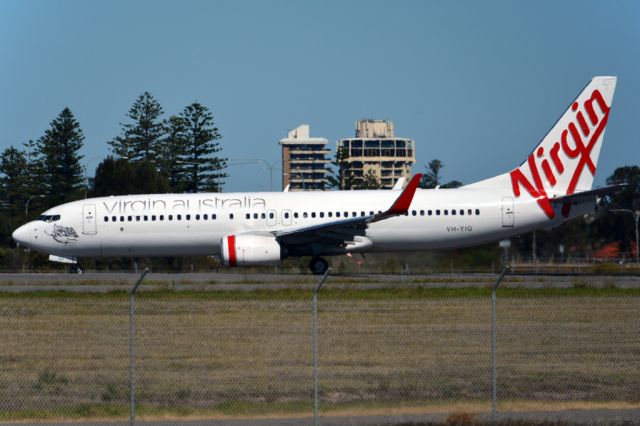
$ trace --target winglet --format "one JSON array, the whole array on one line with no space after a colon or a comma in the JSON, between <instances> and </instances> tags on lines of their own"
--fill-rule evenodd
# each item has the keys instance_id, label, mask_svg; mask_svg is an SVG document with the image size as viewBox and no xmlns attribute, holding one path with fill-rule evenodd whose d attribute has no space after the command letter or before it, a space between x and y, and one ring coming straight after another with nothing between
<instances>
[{"instance_id":1,"label":"winglet","mask_svg":"<svg viewBox=\"0 0 640 426\"><path fill-rule=\"evenodd\" d=\"M407 213L416 191L422 178L422 174L417 174L412 177L410 182L387 212L383 213L389 215L399 215Z\"/></svg>"},{"instance_id":2,"label":"winglet","mask_svg":"<svg viewBox=\"0 0 640 426\"><path fill-rule=\"evenodd\" d=\"M404 187L406 180L406 178L402 177L400 177L396 182L392 189L393 190L401 191Z\"/></svg>"},{"instance_id":3,"label":"winglet","mask_svg":"<svg viewBox=\"0 0 640 426\"><path fill-rule=\"evenodd\" d=\"M407 214L417 188L422 178L422 174L415 174L406 187L388 210L377 214L367 221L370 222L375 222L386 219L390 217Z\"/></svg>"}]
</instances>

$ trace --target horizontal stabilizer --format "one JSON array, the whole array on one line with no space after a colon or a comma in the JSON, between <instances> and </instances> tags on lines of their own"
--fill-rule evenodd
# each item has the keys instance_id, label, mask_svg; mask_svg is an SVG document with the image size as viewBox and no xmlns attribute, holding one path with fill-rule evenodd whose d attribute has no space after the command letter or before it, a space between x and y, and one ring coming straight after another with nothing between
<instances>
[{"instance_id":1,"label":"horizontal stabilizer","mask_svg":"<svg viewBox=\"0 0 640 426\"><path fill-rule=\"evenodd\" d=\"M567 195L555 197L550 199L551 203L565 203L569 201L573 201L584 200L595 197L600 197L612 194L617 192L624 188L628 184L615 184L617 185L612 185L579 192Z\"/></svg>"}]
</instances>

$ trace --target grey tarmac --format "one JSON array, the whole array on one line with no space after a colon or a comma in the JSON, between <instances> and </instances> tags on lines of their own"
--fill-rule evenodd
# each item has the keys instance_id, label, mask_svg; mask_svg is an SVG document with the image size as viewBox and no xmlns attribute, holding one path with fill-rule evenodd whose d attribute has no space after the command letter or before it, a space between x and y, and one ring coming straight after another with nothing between
<instances>
[{"instance_id":1,"label":"grey tarmac","mask_svg":"<svg viewBox=\"0 0 640 426\"><path fill-rule=\"evenodd\" d=\"M203 272L205 273L148 273L140 290L167 289L181 291L231 291L276 290L298 288L312 289L319 277L299 274L239 273ZM0 292L23 292L55 290L77 292L108 292L128 289L139 277L140 273L92 272L79 274L69 273L0 273ZM374 289L401 286L405 288L418 287L443 288L470 287L484 287L490 285L495 281L497 274L471 274L390 275L386 274L341 274L331 275L327 284L335 288L344 288L353 287ZM502 285L512 287L541 288L569 288L577 286L596 287L640 288L640 276L592 275L520 275L514 274L506 276Z\"/></svg>"}]
</instances>

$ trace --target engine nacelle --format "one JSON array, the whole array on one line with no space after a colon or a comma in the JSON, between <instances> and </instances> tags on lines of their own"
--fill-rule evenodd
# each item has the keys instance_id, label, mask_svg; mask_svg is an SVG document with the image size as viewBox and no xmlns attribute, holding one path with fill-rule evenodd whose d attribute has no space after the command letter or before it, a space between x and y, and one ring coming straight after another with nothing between
<instances>
[{"instance_id":1,"label":"engine nacelle","mask_svg":"<svg viewBox=\"0 0 640 426\"><path fill-rule=\"evenodd\" d=\"M261 235L246 234L242 235L229 235L221 239L221 259L224 265L229 266L279 265L283 257L282 248L273 236L269 235Z\"/></svg>"}]
</instances>

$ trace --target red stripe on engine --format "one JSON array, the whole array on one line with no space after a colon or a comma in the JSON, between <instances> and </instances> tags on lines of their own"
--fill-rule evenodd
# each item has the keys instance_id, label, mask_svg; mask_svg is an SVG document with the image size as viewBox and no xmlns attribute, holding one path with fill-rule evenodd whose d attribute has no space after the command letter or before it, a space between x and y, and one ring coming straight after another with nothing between
<instances>
[{"instance_id":1,"label":"red stripe on engine","mask_svg":"<svg viewBox=\"0 0 640 426\"><path fill-rule=\"evenodd\" d=\"M232 235L227 237L228 248L229 254L229 266L237 266L237 259L235 243L235 237L236 236Z\"/></svg>"}]
</instances>

